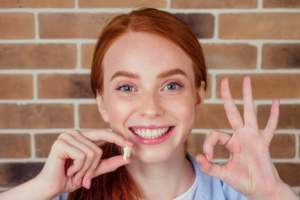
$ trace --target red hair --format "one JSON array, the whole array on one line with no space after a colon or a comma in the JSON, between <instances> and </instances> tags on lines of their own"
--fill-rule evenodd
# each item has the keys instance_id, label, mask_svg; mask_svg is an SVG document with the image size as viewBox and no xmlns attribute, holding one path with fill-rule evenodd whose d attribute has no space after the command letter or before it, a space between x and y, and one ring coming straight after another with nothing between
<instances>
[{"instance_id":1,"label":"red hair","mask_svg":"<svg viewBox=\"0 0 300 200\"><path fill-rule=\"evenodd\" d=\"M91 88L95 97L103 92L103 70L102 61L105 53L112 43L121 36L131 31L134 32L144 32L159 35L171 41L182 49L192 60L195 79L195 85L198 89L201 85L201 81L204 81L206 90L207 82L207 75L205 62L203 52L196 35L189 26L173 14L153 8L139 8L141 9L134 10L127 14L121 14L113 18L103 29L95 47L91 73ZM92 182L91 188L88 190L83 187L69 194L68 200L73 200L86 199L90 200L94 199L105 200L132 200L141 198L141 197L138 187L124 166L122 166L113 172L101 175L93 179ZM103 150L103 159L120 154L117 145L107 143L99 147Z\"/></svg>"}]
</instances>

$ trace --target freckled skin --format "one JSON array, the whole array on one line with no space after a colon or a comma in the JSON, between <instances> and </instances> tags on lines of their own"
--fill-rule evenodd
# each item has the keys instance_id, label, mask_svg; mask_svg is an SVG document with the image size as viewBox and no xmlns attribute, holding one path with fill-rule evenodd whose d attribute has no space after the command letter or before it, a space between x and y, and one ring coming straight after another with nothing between
<instances>
[{"instance_id":1,"label":"freckled skin","mask_svg":"<svg viewBox=\"0 0 300 200\"><path fill-rule=\"evenodd\" d=\"M135 144L131 152L133 163L136 158L143 163L159 163L168 161L171 157L175 158L182 155L183 149L183 144L193 127L196 110L195 104L196 104L197 95L203 95L205 89L201 89L201 93L196 90L194 82L194 74L192 66L192 60L185 54L183 50L171 41L159 36L153 34L134 32L122 36L111 45L107 51L103 60L104 74L104 89L102 97L103 101L98 100L100 108L104 110L103 118L110 123L113 132L120 134ZM158 124L171 125L176 127L170 137L162 143L154 145L143 145L137 142L128 128L137 125L156 125ZM134 73L138 75L140 79L136 79L125 77L117 77L111 81L111 78L116 71L126 71ZM180 69L188 76L180 75L174 75L164 78L156 78L160 73L173 69ZM165 86L176 80L185 86L171 90ZM128 92L115 89L122 84L130 86L133 91Z\"/></svg>"}]
</instances>

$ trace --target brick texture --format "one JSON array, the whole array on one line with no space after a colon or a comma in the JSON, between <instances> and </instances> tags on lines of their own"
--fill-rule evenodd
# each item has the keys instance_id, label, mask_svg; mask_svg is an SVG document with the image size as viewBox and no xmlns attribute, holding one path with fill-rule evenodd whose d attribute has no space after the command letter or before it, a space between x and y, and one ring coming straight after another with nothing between
<instances>
[{"instance_id":1,"label":"brick texture","mask_svg":"<svg viewBox=\"0 0 300 200\"><path fill-rule=\"evenodd\" d=\"M187 24L188 24L195 33L196 34L198 38L212 38L214 33L214 16L211 14L205 14L191 13L187 14L181 13L177 13L179 14L174 14L181 19Z\"/></svg>"},{"instance_id":2,"label":"brick texture","mask_svg":"<svg viewBox=\"0 0 300 200\"><path fill-rule=\"evenodd\" d=\"M96 104L82 104L84 105L79 105L79 114L80 124L80 128L89 128L93 129L100 128L110 128L109 124L103 121L102 117L101 117L100 113Z\"/></svg>"},{"instance_id":3,"label":"brick texture","mask_svg":"<svg viewBox=\"0 0 300 200\"><path fill-rule=\"evenodd\" d=\"M191 155L195 156L199 154L203 154L203 149L202 147L206 137L206 134L200 133L193 133L188 136L187 143L187 149L191 154Z\"/></svg>"},{"instance_id":4,"label":"brick texture","mask_svg":"<svg viewBox=\"0 0 300 200\"><path fill-rule=\"evenodd\" d=\"M86 69L90 69L92 66L93 56L95 45L96 44L83 44L81 48L81 67Z\"/></svg>"},{"instance_id":5,"label":"brick texture","mask_svg":"<svg viewBox=\"0 0 300 200\"><path fill-rule=\"evenodd\" d=\"M44 1L36 0L1 0L0 4L0 8L69 8L74 7L74 0L63 0L65 1L57 0L42 0Z\"/></svg>"},{"instance_id":6,"label":"brick texture","mask_svg":"<svg viewBox=\"0 0 300 200\"><path fill-rule=\"evenodd\" d=\"M300 129L300 104L295 104L293 105L280 105L280 114L278 122L277 129ZM257 111L258 109L258 124L260 129L264 129L268 121L270 114L270 105L259 105Z\"/></svg>"},{"instance_id":7,"label":"brick texture","mask_svg":"<svg viewBox=\"0 0 300 200\"><path fill-rule=\"evenodd\" d=\"M56 134L35 134L35 143L36 157L40 158L44 158L48 157L49 153L54 142L58 137L59 135L58 133Z\"/></svg>"},{"instance_id":8,"label":"brick texture","mask_svg":"<svg viewBox=\"0 0 300 200\"><path fill-rule=\"evenodd\" d=\"M253 99L273 99L277 98L284 99L291 99L300 98L300 74L250 74L252 86ZM221 99L220 87L220 83L223 78L227 77L229 78L230 86L231 93L234 99L243 99L243 94L242 90L243 84L243 78L248 74L226 74L222 75L217 75L217 97Z\"/></svg>"},{"instance_id":9,"label":"brick texture","mask_svg":"<svg viewBox=\"0 0 300 200\"><path fill-rule=\"evenodd\" d=\"M296 139L294 134L275 134L271 142L270 147L270 153L272 158L294 158L296 149L295 148L295 139Z\"/></svg>"},{"instance_id":10,"label":"brick texture","mask_svg":"<svg viewBox=\"0 0 300 200\"><path fill-rule=\"evenodd\" d=\"M203 44L202 46L205 57L206 64L209 70L210 69L255 69L257 64L257 49L255 46L247 44Z\"/></svg>"},{"instance_id":11,"label":"brick texture","mask_svg":"<svg viewBox=\"0 0 300 200\"><path fill-rule=\"evenodd\" d=\"M24 105L10 104L0 104L0 128L34 128L32 129L39 128L70 128L74 127L74 114L73 105L67 104L28 104Z\"/></svg>"},{"instance_id":12,"label":"brick texture","mask_svg":"<svg viewBox=\"0 0 300 200\"><path fill-rule=\"evenodd\" d=\"M42 74L38 76L38 97L43 99L48 98L52 99L55 98L92 98L93 96L90 87L90 75L88 74Z\"/></svg>"},{"instance_id":13,"label":"brick texture","mask_svg":"<svg viewBox=\"0 0 300 200\"><path fill-rule=\"evenodd\" d=\"M172 0L171 3L171 7L174 8L197 8L201 9L206 8L256 8L257 6L257 0L212 0L206 1L208 0Z\"/></svg>"},{"instance_id":14,"label":"brick texture","mask_svg":"<svg viewBox=\"0 0 300 200\"><path fill-rule=\"evenodd\" d=\"M94 13L96 14L88 13L40 13L39 16L39 22L40 24L39 29L41 38L96 38L99 34L100 31L103 27L112 17L116 15L111 13Z\"/></svg>"},{"instance_id":15,"label":"brick texture","mask_svg":"<svg viewBox=\"0 0 300 200\"><path fill-rule=\"evenodd\" d=\"M0 39L28 39L33 38L35 37L34 28L34 15L30 13L0 13Z\"/></svg>"},{"instance_id":16,"label":"brick texture","mask_svg":"<svg viewBox=\"0 0 300 200\"><path fill-rule=\"evenodd\" d=\"M300 1L298 0L283 0L285 1L279 0L264 0L263 3L263 7L266 8L300 8Z\"/></svg>"},{"instance_id":17,"label":"brick texture","mask_svg":"<svg viewBox=\"0 0 300 200\"><path fill-rule=\"evenodd\" d=\"M266 44L263 46L262 59L262 68L265 69L300 69L300 61L299 57L300 51L300 44Z\"/></svg>"},{"instance_id":18,"label":"brick texture","mask_svg":"<svg viewBox=\"0 0 300 200\"><path fill-rule=\"evenodd\" d=\"M44 164L45 163L32 163L28 162L30 163L0 163L0 187L11 187L16 186L29 180L33 178L41 171Z\"/></svg>"},{"instance_id":19,"label":"brick texture","mask_svg":"<svg viewBox=\"0 0 300 200\"><path fill-rule=\"evenodd\" d=\"M30 157L31 153L30 142L30 135L28 134L0 134L0 158L26 158Z\"/></svg>"},{"instance_id":20,"label":"brick texture","mask_svg":"<svg viewBox=\"0 0 300 200\"><path fill-rule=\"evenodd\" d=\"M0 99L32 99L33 97L33 79L32 75L26 75L12 74L14 75L8 74L0 74L0 85L4 86L6 87L0 87Z\"/></svg>"},{"instance_id":21,"label":"brick texture","mask_svg":"<svg viewBox=\"0 0 300 200\"><path fill-rule=\"evenodd\" d=\"M278 172L280 177L283 181L291 186L300 186L300 164L298 163L275 163L275 166Z\"/></svg>"},{"instance_id":22,"label":"brick texture","mask_svg":"<svg viewBox=\"0 0 300 200\"><path fill-rule=\"evenodd\" d=\"M195 122L194 128L214 129L231 129L231 127L228 121L224 107L222 104L204 104L201 109L200 113ZM237 105L237 106L242 116L243 114L243 106L241 105Z\"/></svg>"},{"instance_id":23,"label":"brick texture","mask_svg":"<svg viewBox=\"0 0 300 200\"><path fill-rule=\"evenodd\" d=\"M299 22L300 14L298 13L235 13L233 14L220 14L219 19L219 30L220 28L219 36L220 38L229 39L300 39L300 20Z\"/></svg>"},{"instance_id":24,"label":"brick texture","mask_svg":"<svg viewBox=\"0 0 300 200\"><path fill-rule=\"evenodd\" d=\"M153 1L141 0L109 0L111 1L103 0L79 0L79 6L83 8L91 8L95 7L102 8L124 8L128 7L135 8L140 6L144 7L148 7L163 8L166 6L166 0L157 0Z\"/></svg>"},{"instance_id":25,"label":"brick texture","mask_svg":"<svg viewBox=\"0 0 300 200\"><path fill-rule=\"evenodd\" d=\"M77 57L76 52L76 44L0 44L0 69L68 69L76 67L76 61Z\"/></svg>"}]
</instances>

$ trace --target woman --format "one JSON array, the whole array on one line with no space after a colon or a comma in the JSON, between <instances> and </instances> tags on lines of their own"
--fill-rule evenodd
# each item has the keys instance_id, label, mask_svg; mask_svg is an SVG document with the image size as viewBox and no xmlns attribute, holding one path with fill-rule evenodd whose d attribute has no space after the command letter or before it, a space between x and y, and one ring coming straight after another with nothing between
<instances>
[{"instance_id":1,"label":"woman","mask_svg":"<svg viewBox=\"0 0 300 200\"><path fill-rule=\"evenodd\" d=\"M69 130L61 134L53 145L45 166L37 177L0 195L1 199L67 199L106 199L146 199L150 200L155 199L218 199L287 199L292 200L298 198L287 185L282 182L270 158L268 148L275 131L279 113L279 100L273 100L269 122L263 133L259 133L252 99L250 77L245 77L243 86L244 102L244 123L232 99L227 78L221 81L221 92L228 118L234 131L233 135L218 131L211 131L203 146L204 154L194 158L184 149L184 144L193 127L195 119L203 102L207 83L204 57L196 36L188 26L172 14L154 9L148 8L131 11L133 12L117 16L104 28L96 46L91 75L91 86L97 100L99 110L104 120L110 123L112 132L104 130L79 131ZM224 145L231 152L229 160L225 165L214 164L209 161L213 158L213 147L217 144ZM124 162L122 154L122 147L132 147L131 157ZM105 141L105 145L98 147L93 143Z\"/></svg>"}]
</instances>

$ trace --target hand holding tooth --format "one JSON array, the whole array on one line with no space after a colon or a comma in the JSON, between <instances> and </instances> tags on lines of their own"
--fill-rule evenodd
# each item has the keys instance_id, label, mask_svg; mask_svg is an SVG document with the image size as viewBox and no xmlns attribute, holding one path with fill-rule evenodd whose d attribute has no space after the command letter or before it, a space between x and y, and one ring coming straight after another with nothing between
<instances>
[{"instance_id":1,"label":"hand holding tooth","mask_svg":"<svg viewBox=\"0 0 300 200\"><path fill-rule=\"evenodd\" d=\"M61 134L60 135L53 145L47 160L41 172L37 177L37 180L41 183L45 184L44 188L51 188L49 191L53 197L67 192L71 192L82 186L88 189L91 187L91 182L94 177L116 170L120 166L130 163L129 155L132 143L124 139L121 135L103 129L101 130L81 131L69 130ZM102 151L95 143L100 141L103 141L116 144L118 146L127 148L125 162L122 155L115 156L107 159L102 159Z\"/></svg>"}]
</instances>

